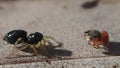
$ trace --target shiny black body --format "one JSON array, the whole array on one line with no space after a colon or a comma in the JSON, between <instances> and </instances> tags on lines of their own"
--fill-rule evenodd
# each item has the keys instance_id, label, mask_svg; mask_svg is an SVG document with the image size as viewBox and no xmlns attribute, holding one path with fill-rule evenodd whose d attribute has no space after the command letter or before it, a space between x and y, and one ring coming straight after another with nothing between
<instances>
[{"instance_id":1,"label":"shiny black body","mask_svg":"<svg viewBox=\"0 0 120 68\"><path fill-rule=\"evenodd\" d=\"M13 30L9 32L4 36L4 38L3 39L9 43L11 44L15 44L16 41L20 38L22 38L22 41L25 41L27 34L27 32L23 30Z\"/></svg>"},{"instance_id":2,"label":"shiny black body","mask_svg":"<svg viewBox=\"0 0 120 68\"><path fill-rule=\"evenodd\" d=\"M42 40L43 38L43 34L39 33L40 32L37 32L29 34L26 40L26 43L31 44L36 44Z\"/></svg>"}]
</instances>

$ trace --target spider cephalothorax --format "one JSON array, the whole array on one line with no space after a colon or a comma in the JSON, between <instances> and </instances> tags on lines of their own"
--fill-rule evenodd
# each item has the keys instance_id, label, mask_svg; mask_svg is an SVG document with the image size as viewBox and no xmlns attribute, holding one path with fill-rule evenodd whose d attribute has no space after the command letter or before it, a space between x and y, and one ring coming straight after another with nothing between
<instances>
[{"instance_id":1,"label":"spider cephalothorax","mask_svg":"<svg viewBox=\"0 0 120 68\"><path fill-rule=\"evenodd\" d=\"M33 33L29 34L29 35L26 40L27 43L30 44L37 44L39 42L43 39L43 34L39 33L40 32L37 32Z\"/></svg>"}]
</instances>

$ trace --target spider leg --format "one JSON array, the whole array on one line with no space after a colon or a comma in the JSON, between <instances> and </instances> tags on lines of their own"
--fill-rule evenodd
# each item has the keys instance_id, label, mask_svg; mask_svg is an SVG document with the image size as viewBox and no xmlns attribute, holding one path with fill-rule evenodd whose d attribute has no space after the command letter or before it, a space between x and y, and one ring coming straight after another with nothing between
<instances>
[{"instance_id":1,"label":"spider leg","mask_svg":"<svg viewBox=\"0 0 120 68\"><path fill-rule=\"evenodd\" d=\"M13 46L13 49L10 55L15 55L17 52L22 50L28 47L26 44L25 46L21 46L23 47L18 48L15 46Z\"/></svg>"},{"instance_id":2,"label":"spider leg","mask_svg":"<svg viewBox=\"0 0 120 68\"><path fill-rule=\"evenodd\" d=\"M29 45L24 42L22 38L19 38L15 43L14 49L15 48L16 48L21 51L22 50L28 47ZM22 44L22 46L18 47L16 46L20 41Z\"/></svg>"},{"instance_id":3,"label":"spider leg","mask_svg":"<svg viewBox=\"0 0 120 68\"><path fill-rule=\"evenodd\" d=\"M42 38L46 39L50 39L56 42L57 44L58 42L58 46L55 47L61 47L63 44L60 42L54 39L53 37L49 36L45 36Z\"/></svg>"},{"instance_id":4,"label":"spider leg","mask_svg":"<svg viewBox=\"0 0 120 68\"><path fill-rule=\"evenodd\" d=\"M45 45L45 41L43 40L41 41L36 44L30 46L33 50L36 56L37 56L37 60L38 59L43 57L40 57L37 50L35 49L40 47L41 48L46 52L46 50L44 46ZM45 54L46 54L46 53L45 52Z\"/></svg>"},{"instance_id":5,"label":"spider leg","mask_svg":"<svg viewBox=\"0 0 120 68\"><path fill-rule=\"evenodd\" d=\"M100 43L100 41L96 42L97 43L93 46L97 49L101 48L99 47Z\"/></svg>"},{"instance_id":6,"label":"spider leg","mask_svg":"<svg viewBox=\"0 0 120 68\"><path fill-rule=\"evenodd\" d=\"M16 45L20 42L24 42L22 40L22 38L20 38L15 42L15 46L14 44L13 49L11 53L8 57L14 55L19 51L24 49L29 46L23 46L20 48L19 49Z\"/></svg>"},{"instance_id":7,"label":"spider leg","mask_svg":"<svg viewBox=\"0 0 120 68\"><path fill-rule=\"evenodd\" d=\"M17 49L21 51L22 50L30 46L28 45L24 43L23 43L21 47L19 48L16 47Z\"/></svg>"},{"instance_id":8,"label":"spider leg","mask_svg":"<svg viewBox=\"0 0 120 68\"><path fill-rule=\"evenodd\" d=\"M23 38L18 38L16 42L15 43L16 46L19 42L23 42Z\"/></svg>"},{"instance_id":9,"label":"spider leg","mask_svg":"<svg viewBox=\"0 0 120 68\"><path fill-rule=\"evenodd\" d=\"M31 45L30 47L32 48L36 56L37 55L38 57L38 53L35 47L35 45Z\"/></svg>"},{"instance_id":10,"label":"spider leg","mask_svg":"<svg viewBox=\"0 0 120 68\"><path fill-rule=\"evenodd\" d=\"M44 50L45 54L49 55L48 54L48 52L45 45L46 45L45 40L46 39L42 39L40 43L40 47Z\"/></svg>"},{"instance_id":11,"label":"spider leg","mask_svg":"<svg viewBox=\"0 0 120 68\"><path fill-rule=\"evenodd\" d=\"M17 46L13 46L13 48L11 54L9 56L15 55L19 50L15 47Z\"/></svg>"},{"instance_id":12,"label":"spider leg","mask_svg":"<svg viewBox=\"0 0 120 68\"><path fill-rule=\"evenodd\" d=\"M45 46L45 40L43 38L41 41L36 44L31 45L31 47L33 50L36 56L37 54L38 56L38 53L36 49L37 48L42 48L46 54L47 53L48 53Z\"/></svg>"},{"instance_id":13,"label":"spider leg","mask_svg":"<svg viewBox=\"0 0 120 68\"><path fill-rule=\"evenodd\" d=\"M53 37L49 36L44 36L44 39L51 39L57 43L59 43L59 41L55 40Z\"/></svg>"}]
</instances>

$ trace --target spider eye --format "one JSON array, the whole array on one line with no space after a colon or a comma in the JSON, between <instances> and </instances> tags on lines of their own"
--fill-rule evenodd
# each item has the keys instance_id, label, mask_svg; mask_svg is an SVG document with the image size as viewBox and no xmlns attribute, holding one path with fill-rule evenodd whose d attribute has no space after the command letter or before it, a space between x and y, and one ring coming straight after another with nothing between
<instances>
[{"instance_id":1,"label":"spider eye","mask_svg":"<svg viewBox=\"0 0 120 68\"><path fill-rule=\"evenodd\" d=\"M31 38L34 38L36 36L32 35Z\"/></svg>"}]
</instances>

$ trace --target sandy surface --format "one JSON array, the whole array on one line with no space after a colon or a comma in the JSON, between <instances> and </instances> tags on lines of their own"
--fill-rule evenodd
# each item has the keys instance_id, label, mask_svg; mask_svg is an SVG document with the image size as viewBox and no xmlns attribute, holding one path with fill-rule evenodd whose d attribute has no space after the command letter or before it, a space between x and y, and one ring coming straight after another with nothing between
<instances>
[{"instance_id":1,"label":"sandy surface","mask_svg":"<svg viewBox=\"0 0 120 68\"><path fill-rule=\"evenodd\" d=\"M110 57L112 55L116 56L120 55L119 48L120 50L120 34L119 36L120 30L120 22L119 24L120 18L120 5L119 3L115 4L105 4L101 2L97 7L90 9L87 10L82 8L81 5L87 0L48 0L41 0L37 1L20 1L0 2L0 31L1 39L0 44L1 42L0 49L0 54L1 59L9 55L12 49L12 45L8 44L5 44L3 40L2 39L3 36L8 32L15 29L22 29L27 31L28 33L37 32L37 31L42 33L45 35L51 36L63 43L62 51L63 50L67 50L66 54L68 51L72 53L69 56L65 54L65 55L61 56L64 57L77 58L77 59L81 58L85 58L98 57L108 56L108 55L104 54L103 53L104 49L96 49L91 46L89 46L83 36L84 32L85 31L91 29L97 29L101 31L104 30L108 31L110 38L111 43L110 44L109 43L110 47L109 53L107 53ZM1 61L2 62L5 60Z\"/></svg>"}]
</instances>

